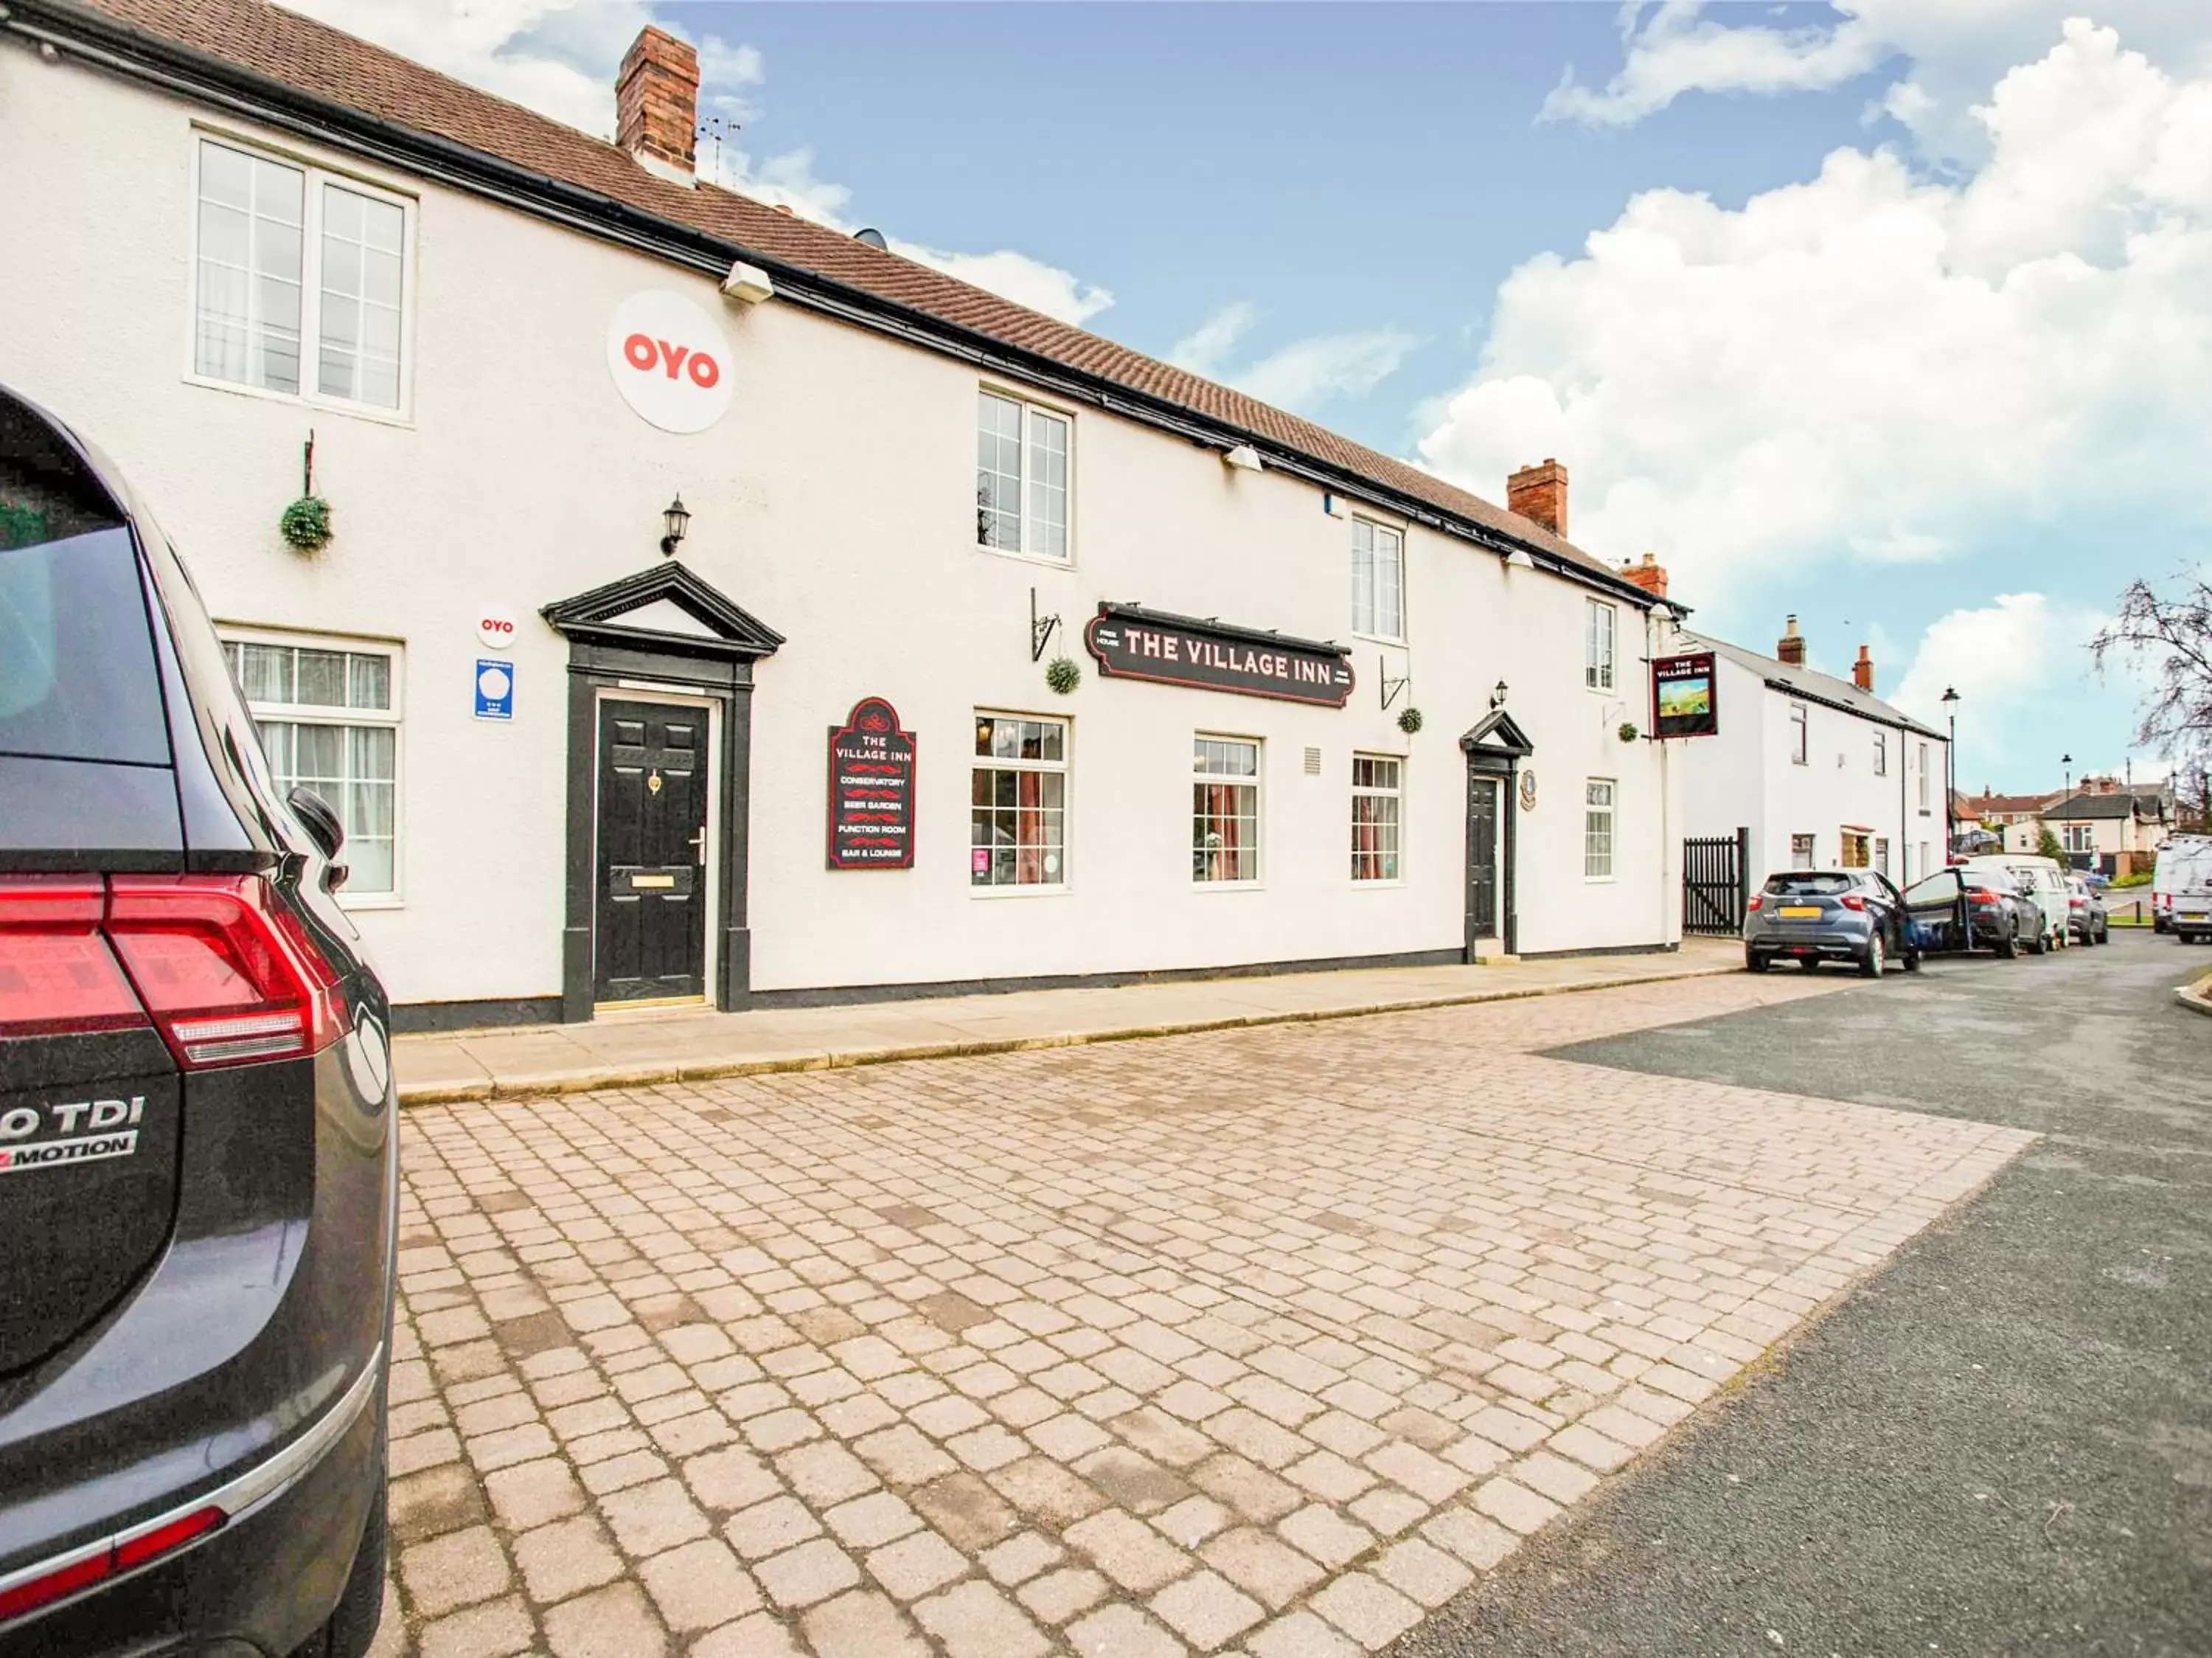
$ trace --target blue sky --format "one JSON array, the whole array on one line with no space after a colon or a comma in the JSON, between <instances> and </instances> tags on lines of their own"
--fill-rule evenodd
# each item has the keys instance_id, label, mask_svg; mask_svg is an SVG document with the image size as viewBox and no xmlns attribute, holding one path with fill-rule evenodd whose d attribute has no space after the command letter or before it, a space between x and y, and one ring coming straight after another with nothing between
<instances>
[{"instance_id":1,"label":"blue sky","mask_svg":"<svg viewBox=\"0 0 2212 1658\"><path fill-rule=\"evenodd\" d=\"M305 9L592 130L611 128L612 67L640 22L655 19L701 45L710 108L741 123L721 149L728 181L848 229L875 225L902 251L1250 390L1499 500L1511 466L1555 454L1572 469L1574 539L1615 561L1655 551L1700 624L1760 649L1798 613L1819 665L1839 673L1869 641L1884 692L1932 719L1944 684L1960 686L1961 783L2025 790L2127 759L2133 687L2089 678L2081 644L2126 578L2163 576L2212 552L2212 495L2197 482L2212 450L2212 6L2123 0L1851 0L1845 5L1376 4L717 4L690 0L310 0Z\"/></svg>"}]
</instances>

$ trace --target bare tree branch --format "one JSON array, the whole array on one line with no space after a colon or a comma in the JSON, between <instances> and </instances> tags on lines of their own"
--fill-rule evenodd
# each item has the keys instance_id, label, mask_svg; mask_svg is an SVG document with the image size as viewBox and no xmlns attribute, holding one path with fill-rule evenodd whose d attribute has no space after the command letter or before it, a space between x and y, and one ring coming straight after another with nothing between
<instances>
[{"instance_id":1,"label":"bare tree branch","mask_svg":"<svg viewBox=\"0 0 2212 1658\"><path fill-rule=\"evenodd\" d=\"M2212 757L2212 585L2201 578L2184 579L2176 595L2168 597L2143 579L2132 582L2122 591L2112 619L2089 643L2099 671L2119 663L2146 674L2151 682L2139 706L2136 742L2177 762L2185 771L2201 771Z\"/></svg>"}]
</instances>

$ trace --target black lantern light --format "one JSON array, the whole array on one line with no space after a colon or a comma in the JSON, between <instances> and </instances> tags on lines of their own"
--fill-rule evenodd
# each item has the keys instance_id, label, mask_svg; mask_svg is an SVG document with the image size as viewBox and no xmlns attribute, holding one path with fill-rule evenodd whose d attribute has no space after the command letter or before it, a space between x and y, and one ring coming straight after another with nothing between
<instances>
[{"instance_id":1,"label":"black lantern light","mask_svg":"<svg viewBox=\"0 0 2212 1658\"><path fill-rule=\"evenodd\" d=\"M1490 707L1494 710L1501 708L1506 704L1508 694L1508 685L1502 678L1495 686L1491 694Z\"/></svg>"},{"instance_id":2,"label":"black lantern light","mask_svg":"<svg viewBox=\"0 0 2212 1658\"><path fill-rule=\"evenodd\" d=\"M659 546L664 555L673 556L678 546L685 537L691 515L684 507L679 493L664 512L665 533Z\"/></svg>"}]
</instances>

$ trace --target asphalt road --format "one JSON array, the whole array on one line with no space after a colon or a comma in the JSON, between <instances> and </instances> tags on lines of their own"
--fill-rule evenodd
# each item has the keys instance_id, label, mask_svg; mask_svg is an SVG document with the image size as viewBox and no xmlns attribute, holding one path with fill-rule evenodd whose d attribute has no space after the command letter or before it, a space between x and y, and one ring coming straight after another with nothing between
<instances>
[{"instance_id":1,"label":"asphalt road","mask_svg":"<svg viewBox=\"0 0 2212 1658\"><path fill-rule=\"evenodd\" d=\"M1849 1295L1762 1374L1713 1403L1608 1495L1583 1506L1399 1644L1395 1658L1583 1658L1583 1655L2212 1655L2212 1021L2175 1005L2168 988L2212 966L2212 950L2116 930L2111 946L2011 962L1954 960L1798 1003L1575 1046L1562 1056L1604 1065L2017 1125L2047 1137L1986 1189Z\"/></svg>"}]
</instances>

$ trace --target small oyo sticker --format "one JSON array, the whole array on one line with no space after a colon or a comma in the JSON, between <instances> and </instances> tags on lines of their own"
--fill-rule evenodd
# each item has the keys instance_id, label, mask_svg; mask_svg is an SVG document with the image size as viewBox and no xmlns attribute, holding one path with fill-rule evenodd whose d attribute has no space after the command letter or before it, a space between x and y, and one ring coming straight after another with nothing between
<instances>
[{"instance_id":1,"label":"small oyo sticker","mask_svg":"<svg viewBox=\"0 0 2212 1658\"><path fill-rule=\"evenodd\" d=\"M512 613L502 607L489 606L480 608L477 622L477 631L480 643L486 648L506 651L513 647L517 635L517 623Z\"/></svg>"},{"instance_id":2,"label":"small oyo sticker","mask_svg":"<svg viewBox=\"0 0 2212 1658\"><path fill-rule=\"evenodd\" d=\"M726 412L732 396L728 343L719 325L708 311L683 295L661 289L635 292L618 304L608 327L606 347L609 370L623 398L638 415L660 430L680 434L696 433L713 426Z\"/></svg>"}]
</instances>

